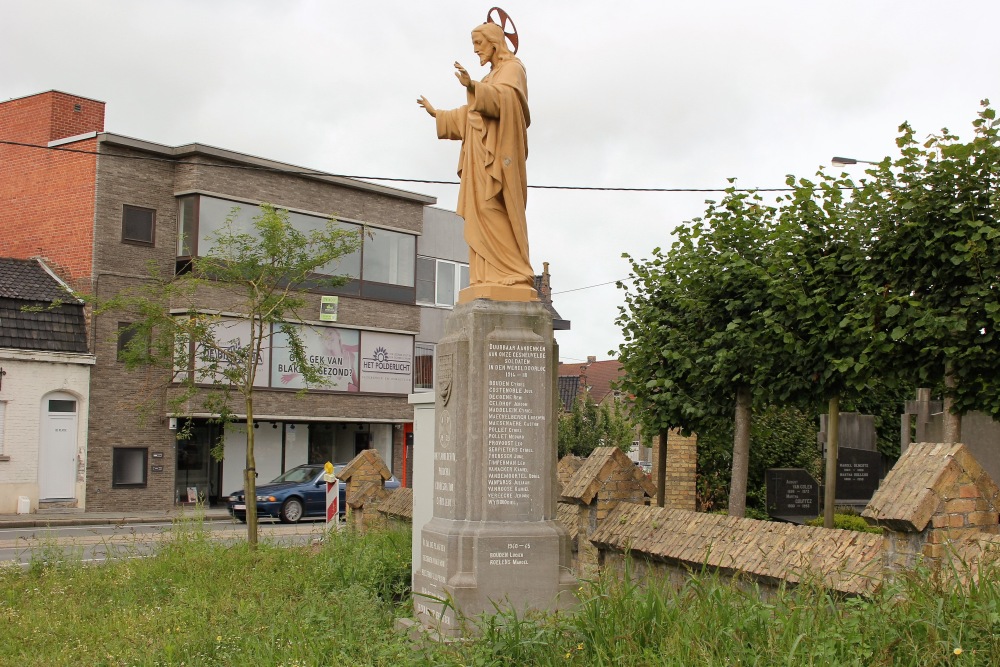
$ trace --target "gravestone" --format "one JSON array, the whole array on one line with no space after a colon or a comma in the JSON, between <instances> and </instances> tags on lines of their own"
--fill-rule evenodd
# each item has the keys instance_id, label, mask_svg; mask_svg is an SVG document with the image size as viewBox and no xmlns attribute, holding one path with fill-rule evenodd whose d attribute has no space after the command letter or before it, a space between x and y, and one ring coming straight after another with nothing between
<instances>
[{"instance_id":1,"label":"gravestone","mask_svg":"<svg viewBox=\"0 0 1000 667\"><path fill-rule=\"evenodd\" d=\"M445 636L461 636L461 617L471 618L494 609L494 604L521 610L550 610L572 606L577 582L571 570L571 547L566 529L557 521L556 451L554 410L557 357L550 315L539 302L504 302L479 299L458 305L446 323L446 334L437 347L433 516L421 530L421 562L414 569L415 614L423 625Z\"/></svg>"},{"instance_id":2,"label":"gravestone","mask_svg":"<svg viewBox=\"0 0 1000 667\"><path fill-rule=\"evenodd\" d=\"M770 516L795 521L815 518L820 513L820 485L806 470L795 468L767 469L765 476L766 496L766 510Z\"/></svg>"},{"instance_id":3,"label":"gravestone","mask_svg":"<svg viewBox=\"0 0 1000 667\"><path fill-rule=\"evenodd\" d=\"M838 475L836 491L837 502L847 505L863 505L870 501L878 487L882 474L882 457L881 452L842 447L838 451Z\"/></svg>"}]
</instances>

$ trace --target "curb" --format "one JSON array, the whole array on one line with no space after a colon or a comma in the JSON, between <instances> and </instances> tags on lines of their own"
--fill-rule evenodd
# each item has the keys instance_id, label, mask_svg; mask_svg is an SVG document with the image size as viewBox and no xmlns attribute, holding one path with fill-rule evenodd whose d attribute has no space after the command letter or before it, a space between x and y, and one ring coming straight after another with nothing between
<instances>
[{"instance_id":1,"label":"curb","mask_svg":"<svg viewBox=\"0 0 1000 667\"><path fill-rule=\"evenodd\" d=\"M146 516L96 517L79 516L75 517L20 519L0 519L0 530L22 528L41 528L65 526L106 525L118 525L153 522L174 522L178 520L197 520L196 517L165 515L150 515ZM199 519L206 521L234 521L232 517L227 513L206 515Z\"/></svg>"}]
</instances>

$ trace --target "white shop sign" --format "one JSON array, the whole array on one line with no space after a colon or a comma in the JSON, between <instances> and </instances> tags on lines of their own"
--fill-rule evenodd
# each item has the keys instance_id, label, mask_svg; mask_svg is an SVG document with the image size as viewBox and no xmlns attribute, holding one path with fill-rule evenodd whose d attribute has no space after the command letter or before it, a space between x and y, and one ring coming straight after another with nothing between
<instances>
[{"instance_id":1,"label":"white shop sign","mask_svg":"<svg viewBox=\"0 0 1000 667\"><path fill-rule=\"evenodd\" d=\"M360 367L361 389L366 392L408 394L412 392L413 336L364 331L361 335L361 363Z\"/></svg>"}]
</instances>

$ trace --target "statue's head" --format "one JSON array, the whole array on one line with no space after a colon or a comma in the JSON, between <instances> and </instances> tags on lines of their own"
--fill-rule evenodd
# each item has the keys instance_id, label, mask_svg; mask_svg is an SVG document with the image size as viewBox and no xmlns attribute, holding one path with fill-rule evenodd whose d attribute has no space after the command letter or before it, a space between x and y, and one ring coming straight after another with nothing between
<instances>
[{"instance_id":1,"label":"statue's head","mask_svg":"<svg viewBox=\"0 0 1000 667\"><path fill-rule=\"evenodd\" d=\"M494 53L498 56L498 60L504 60L513 56L506 42L503 30L500 26L494 23L483 23L472 30L472 37L476 54L480 56L480 64L484 65L492 60Z\"/></svg>"}]
</instances>

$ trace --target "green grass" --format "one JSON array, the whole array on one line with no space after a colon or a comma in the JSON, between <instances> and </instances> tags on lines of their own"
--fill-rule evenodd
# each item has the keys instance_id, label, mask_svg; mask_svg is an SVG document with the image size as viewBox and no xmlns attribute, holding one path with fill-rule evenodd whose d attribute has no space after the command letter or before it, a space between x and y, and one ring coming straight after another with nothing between
<instances>
[{"instance_id":1,"label":"green grass","mask_svg":"<svg viewBox=\"0 0 1000 667\"><path fill-rule=\"evenodd\" d=\"M0 665L553 665L566 666L616 665L905 665L1000 664L1000 584L992 572L982 574L979 584L963 591L935 584L924 572L912 573L868 599L841 599L808 587L780 591L764 598L749 584L737 585L709 574L696 575L678 591L609 578L580 584L578 609L559 615L499 613L479 621L477 639L446 644L411 640L395 629L395 618L411 613L408 595L410 540L408 531L359 534L344 530L319 547L284 548L263 544L256 552L212 542L197 523L178 527L173 540L156 557L114 560L102 566L86 566L50 544L29 569L0 568Z\"/></svg>"}]
</instances>

